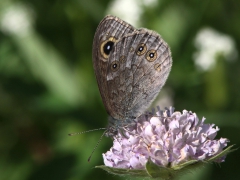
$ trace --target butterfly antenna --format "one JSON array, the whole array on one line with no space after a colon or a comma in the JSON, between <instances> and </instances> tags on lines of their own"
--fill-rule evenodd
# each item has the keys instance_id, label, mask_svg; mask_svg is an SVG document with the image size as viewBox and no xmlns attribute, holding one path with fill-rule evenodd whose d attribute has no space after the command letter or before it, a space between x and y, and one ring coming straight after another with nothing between
<instances>
[{"instance_id":1,"label":"butterfly antenna","mask_svg":"<svg viewBox=\"0 0 240 180\"><path fill-rule=\"evenodd\" d=\"M70 136L78 135L81 134L90 132L100 130L106 130L106 128L97 128L99 129L94 129L80 132L67 134Z\"/></svg>"},{"instance_id":2,"label":"butterfly antenna","mask_svg":"<svg viewBox=\"0 0 240 180\"><path fill-rule=\"evenodd\" d=\"M88 162L90 162L92 156L98 146L102 139L105 134L106 134L107 130L108 129L104 128L105 129L104 133L103 133L95 146L88 159ZM102 127L101 129L103 129Z\"/></svg>"}]
</instances>

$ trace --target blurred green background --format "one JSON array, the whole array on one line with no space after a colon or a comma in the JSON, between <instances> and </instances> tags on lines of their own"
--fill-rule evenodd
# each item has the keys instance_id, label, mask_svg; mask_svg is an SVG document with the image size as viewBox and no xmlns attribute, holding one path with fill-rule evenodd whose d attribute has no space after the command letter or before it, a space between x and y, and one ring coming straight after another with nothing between
<instances>
[{"instance_id":1,"label":"blurred green background","mask_svg":"<svg viewBox=\"0 0 240 180\"><path fill-rule=\"evenodd\" d=\"M190 1L172 0L118 0L114 1L106 0L40 0L0 0L0 180L74 180L97 179L129 179L110 175L93 167L103 164L102 154L109 150L112 144L110 138L104 138L94 154L90 163L86 161L102 133L100 131L69 137L68 133L79 132L107 126L107 115L101 100L94 74L91 55L93 37L98 24L105 15L110 13L116 15L137 27L144 27L157 31L171 47L173 59L173 66L169 78L156 103L162 107L172 105L179 111L186 109L197 113L199 118L206 117L208 123L214 123L221 129L216 138L225 137L231 140L229 144L239 144L240 120L240 63L238 53L240 49L240 1L232 0L225 1L215 0L194 0ZM219 165L213 164L188 174L180 179L210 180L217 179L240 179L239 168L240 157L238 150L228 156L225 162Z\"/></svg>"}]
</instances>

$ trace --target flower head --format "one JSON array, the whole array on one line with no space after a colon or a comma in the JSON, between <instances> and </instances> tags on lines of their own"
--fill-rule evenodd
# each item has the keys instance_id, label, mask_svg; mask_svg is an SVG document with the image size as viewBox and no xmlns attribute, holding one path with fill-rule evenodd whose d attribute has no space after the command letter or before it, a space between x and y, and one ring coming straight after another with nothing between
<instances>
[{"instance_id":1,"label":"flower head","mask_svg":"<svg viewBox=\"0 0 240 180\"><path fill-rule=\"evenodd\" d=\"M227 145L228 140L226 138L214 139L220 129L213 124L204 124L205 118L199 120L196 114L184 109L182 113L173 111L175 110L171 107L163 112L159 110L156 114L156 116L148 115L149 116L143 115L138 118L136 123L130 125L119 130L117 135L113 137L113 146L110 150L103 154L104 162L106 166L115 168L134 169L145 169L147 163L150 161L158 166L169 168L179 168L181 164L185 164L189 162L197 162L208 161L223 162L225 159L225 154L221 156L218 156Z\"/></svg>"}]
</instances>

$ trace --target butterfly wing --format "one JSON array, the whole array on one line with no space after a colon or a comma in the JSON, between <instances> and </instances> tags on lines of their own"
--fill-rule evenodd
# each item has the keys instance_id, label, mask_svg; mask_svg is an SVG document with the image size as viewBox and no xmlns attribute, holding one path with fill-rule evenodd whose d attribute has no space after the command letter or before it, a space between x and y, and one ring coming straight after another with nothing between
<instances>
[{"instance_id":1,"label":"butterfly wing","mask_svg":"<svg viewBox=\"0 0 240 180\"><path fill-rule=\"evenodd\" d=\"M109 57L107 68L107 73L105 79L108 90L106 96L109 102L108 108L113 114L113 118L120 120L129 119L133 119L139 116L147 109L158 94L162 87L165 83L171 69L172 63L171 52L166 42L155 32L145 29L140 29L123 36L120 40L115 43Z\"/></svg>"},{"instance_id":2,"label":"butterfly wing","mask_svg":"<svg viewBox=\"0 0 240 180\"><path fill-rule=\"evenodd\" d=\"M131 119L139 116L145 111L156 97L164 84L169 74L172 64L171 54L168 46L158 34L152 31L145 29L141 29L137 30L129 24L114 16L106 16L100 23L95 34L93 46L93 60L94 68L99 88L103 102L107 111L110 116L117 120Z\"/></svg>"},{"instance_id":3,"label":"butterfly wing","mask_svg":"<svg viewBox=\"0 0 240 180\"><path fill-rule=\"evenodd\" d=\"M100 23L97 29L94 37L92 54L93 62L94 69L99 89L104 105L109 115L115 118L119 117L118 116L117 110L112 110L112 105L113 101L109 101L110 99L109 95L111 94L112 90L113 89L109 89L106 77L107 77L107 69L109 62L109 57L113 47L116 42L120 40L123 36L134 31L135 29L134 27L118 18L113 16L106 16ZM116 87L110 87L113 88L118 88Z\"/></svg>"}]
</instances>

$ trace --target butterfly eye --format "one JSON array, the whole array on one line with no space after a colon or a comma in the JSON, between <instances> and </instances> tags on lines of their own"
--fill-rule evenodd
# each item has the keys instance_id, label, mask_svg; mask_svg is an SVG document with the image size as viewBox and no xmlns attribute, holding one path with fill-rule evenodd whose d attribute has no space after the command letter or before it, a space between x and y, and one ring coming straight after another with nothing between
<instances>
[{"instance_id":1,"label":"butterfly eye","mask_svg":"<svg viewBox=\"0 0 240 180\"><path fill-rule=\"evenodd\" d=\"M113 71L117 71L118 70L120 66L118 61L113 61L111 64L111 70Z\"/></svg>"},{"instance_id":2,"label":"butterfly eye","mask_svg":"<svg viewBox=\"0 0 240 180\"><path fill-rule=\"evenodd\" d=\"M139 55L139 56L144 54L147 50L147 46L143 43L142 43L137 47L136 52L136 54Z\"/></svg>"},{"instance_id":3,"label":"butterfly eye","mask_svg":"<svg viewBox=\"0 0 240 180\"><path fill-rule=\"evenodd\" d=\"M157 56L157 52L155 50L151 50L149 51L148 51L146 55L146 59L151 62L156 60Z\"/></svg>"},{"instance_id":4,"label":"butterfly eye","mask_svg":"<svg viewBox=\"0 0 240 180\"><path fill-rule=\"evenodd\" d=\"M101 55L106 59L107 59L109 55L113 48L114 44L116 41L117 40L113 37L111 37L105 41L101 43L100 48Z\"/></svg>"}]
</instances>

